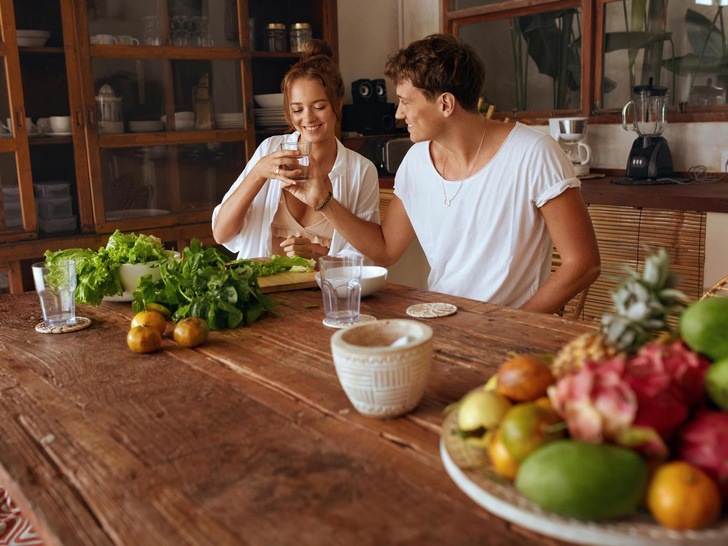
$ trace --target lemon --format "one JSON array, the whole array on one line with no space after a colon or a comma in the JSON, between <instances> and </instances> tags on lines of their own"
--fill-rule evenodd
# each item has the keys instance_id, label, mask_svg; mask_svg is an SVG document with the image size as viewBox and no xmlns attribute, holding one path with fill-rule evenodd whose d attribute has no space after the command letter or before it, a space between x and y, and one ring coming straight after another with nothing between
<instances>
[{"instance_id":1,"label":"lemon","mask_svg":"<svg viewBox=\"0 0 728 546\"><path fill-rule=\"evenodd\" d=\"M712 297L691 304L682 313L679 324L679 332L686 344L693 350L704 354L714 361L728 358L728 298Z\"/></svg>"},{"instance_id":2,"label":"lemon","mask_svg":"<svg viewBox=\"0 0 728 546\"><path fill-rule=\"evenodd\" d=\"M510 401L493 391L487 391L480 389L469 392L461 401L458 416L458 426L461 431L473 431L483 428L487 429L496 427L511 406Z\"/></svg>"},{"instance_id":3,"label":"lemon","mask_svg":"<svg viewBox=\"0 0 728 546\"><path fill-rule=\"evenodd\" d=\"M597 520L619 518L635 512L643 499L648 481L648 471L646 463L636 452L611 444L597 444L568 440L558 440L541 447L521 463L515 482L516 488L525 496L547 510L562 516L586 520Z\"/></svg>"}]
</instances>

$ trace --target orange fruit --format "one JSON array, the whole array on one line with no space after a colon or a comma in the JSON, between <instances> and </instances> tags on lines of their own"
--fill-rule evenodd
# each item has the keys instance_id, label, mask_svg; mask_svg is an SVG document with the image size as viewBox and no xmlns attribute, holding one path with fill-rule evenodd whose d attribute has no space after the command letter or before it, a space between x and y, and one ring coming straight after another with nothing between
<instances>
[{"instance_id":1,"label":"orange fruit","mask_svg":"<svg viewBox=\"0 0 728 546\"><path fill-rule=\"evenodd\" d=\"M209 329L205 320L195 317L190 317L180 320L176 325L173 332L173 338L176 343L184 347L194 347L203 343L208 338Z\"/></svg>"},{"instance_id":2,"label":"orange fruit","mask_svg":"<svg viewBox=\"0 0 728 546\"><path fill-rule=\"evenodd\" d=\"M144 310L136 314L133 318L131 324L132 328L143 325L150 326L159 331L161 336L165 333L167 325L167 321L163 314L157 311L149 310Z\"/></svg>"},{"instance_id":3,"label":"orange fruit","mask_svg":"<svg viewBox=\"0 0 728 546\"><path fill-rule=\"evenodd\" d=\"M684 461L673 461L659 466L653 474L647 489L647 507L655 519L664 526L677 530L700 529L713 523L721 513L722 503L720 492L715 482L700 469Z\"/></svg>"},{"instance_id":4,"label":"orange fruit","mask_svg":"<svg viewBox=\"0 0 728 546\"><path fill-rule=\"evenodd\" d=\"M496 392L516 402L529 402L546 395L547 387L554 383L555 379L548 365L532 355L519 355L501 364L498 370Z\"/></svg>"},{"instance_id":5,"label":"orange fruit","mask_svg":"<svg viewBox=\"0 0 728 546\"><path fill-rule=\"evenodd\" d=\"M511 480L515 479L520 465L511 455L503 442L500 430L499 428L488 442L487 451L491 462L496 471L502 476Z\"/></svg>"},{"instance_id":6,"label":"orange fruit","mask_svg":"<svg viewBox=\"0 0 728 546\"><path fill-rule=\"evenodd\" d=\"M131 328L127 335L127 345L133 352L140 353L147 353L152 352L160 348L162 341L162 337L158 330L154 327L149 325L139 325Z\"/></svg>"}]
</instances>

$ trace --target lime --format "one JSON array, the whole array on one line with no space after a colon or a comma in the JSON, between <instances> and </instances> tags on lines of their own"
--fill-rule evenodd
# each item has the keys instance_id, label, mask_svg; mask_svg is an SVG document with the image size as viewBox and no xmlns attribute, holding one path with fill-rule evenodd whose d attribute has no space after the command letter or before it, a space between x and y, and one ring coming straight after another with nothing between
<instances>
[{"instance_id":1,"label":"lime","mask_svg":"<svg viewBox=\"0 0 728 546\"><path fill-rule=\"evenodd\" d=\"M597 444L568 440L559 440L543 446L521 463L515 483L516 488L525 496L547 510L562 516L586 520L597 520L623 517L636 511L643 498L648 480L648 472L646 464L636 452L611 444Z\"/></svg>"},{"instance_id":2,"label":"lime","mask_svg":"<svg viewBox=\"0 0 728 546\"><path fill-rule=\"evenodd\" d=\"M728 357L715 362L709 367L705 377L705 388L711 400L722 409L728 410Z\"/></svg>"},{"instance_id":3,"label":"lime","mask_svg":"<svg viewBox=\"0 0 728 546\"><path fill-rule=\"evenodd\" d=\"M687 307L680 318L679 327L680 335L687 345L693 350L704 354L712 360L716 361L728 357L728 298L712 297L693 303Z\"/></svg>"}]
</instances>

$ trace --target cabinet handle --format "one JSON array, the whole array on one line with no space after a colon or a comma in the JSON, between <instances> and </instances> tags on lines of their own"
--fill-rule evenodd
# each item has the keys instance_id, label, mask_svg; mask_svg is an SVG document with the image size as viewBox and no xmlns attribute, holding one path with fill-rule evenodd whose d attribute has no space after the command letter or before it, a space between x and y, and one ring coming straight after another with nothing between
<instances>
[{"instance_id":1,"label":"cabinet handle","mask_svg":"<svg viewBox=\"0 0 728 546\"><path fill-rule=\"evenodd\" d=\"M25 116L24 116L22 111L18 109L16 109L14 113L15 115L15 123L17 128L22 129L24 125L24 120Z\"/></svg>"},{"instance_id":2,"label":"cabinet handle","mask_svg":"<svg viewBox=\"0 0 728 546\"><path fill-rule=\"evenodd\" d=\"M80 128L83 127L83 120L82 109L76 109L74 114L75 118L75 122L76 126Z\"/></svg>"},{"instance_id":3,"label":"cabinet handle","mask_svg":"<svg viewBox=\"0 0 728 546\"><path fill-rule=\"evenodd\" d=\"M94 129L96 125L95 116L95 111L94 107L88 107L87 110L88 128L90 129Z\"/></svg>"}]
</instances>

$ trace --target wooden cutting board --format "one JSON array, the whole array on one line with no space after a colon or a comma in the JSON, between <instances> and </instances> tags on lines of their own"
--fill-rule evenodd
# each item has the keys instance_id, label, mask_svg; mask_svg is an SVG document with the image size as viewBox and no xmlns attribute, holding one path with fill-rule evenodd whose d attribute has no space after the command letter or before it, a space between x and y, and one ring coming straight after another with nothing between
<instances>
[{"instance_id":1,"label":"wooden cutting board","mask_svg":"<svg viewBox=\"0 0 728 546\"><path fill-rule=\"evenodd\" d=\"M315 272L286 272L266 277L259 277L258 282L262 293L269 293L293 290L308 288L317 287L317 283L315 279Z\"/></svg>"}]
</instances>

